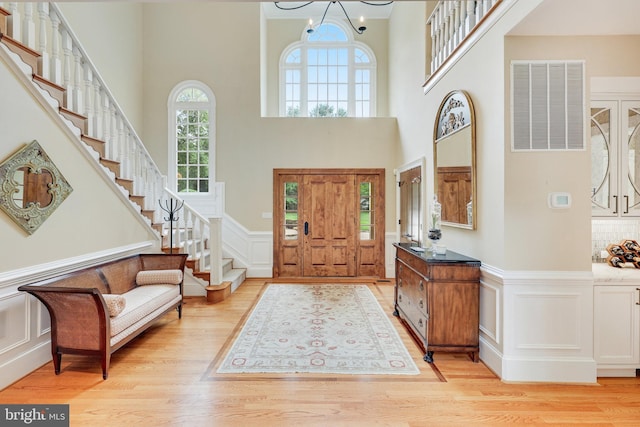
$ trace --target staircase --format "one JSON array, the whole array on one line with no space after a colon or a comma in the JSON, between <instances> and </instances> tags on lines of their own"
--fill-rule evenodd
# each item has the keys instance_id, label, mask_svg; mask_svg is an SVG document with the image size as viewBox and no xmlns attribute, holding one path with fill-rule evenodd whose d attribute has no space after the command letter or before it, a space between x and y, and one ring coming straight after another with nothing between
<instances>
[{"instance_id":1,"label":"staircase","mask_svg":"<svg viewBox=\"0 0 640 427\"><path fill-rule=\"evenodd\" d=\"M245 268L234 268L232 259L222 258L221 218L206 219L165 186L166 179L161 173L66 21L55 3L0 3L0 54L12 68L35 88L33 94L42 100L42 105L55 111L62 123L68 127L98 165L96 169L105 175L126 202L157 235L164 252L177 252L189 254L187 269L200 289L196 294L207 295L207 301L219 302L245 280ZM181 210L177 221L166 221L166 212L158 208L179 205Z\"/></svg>"}]
</instances>

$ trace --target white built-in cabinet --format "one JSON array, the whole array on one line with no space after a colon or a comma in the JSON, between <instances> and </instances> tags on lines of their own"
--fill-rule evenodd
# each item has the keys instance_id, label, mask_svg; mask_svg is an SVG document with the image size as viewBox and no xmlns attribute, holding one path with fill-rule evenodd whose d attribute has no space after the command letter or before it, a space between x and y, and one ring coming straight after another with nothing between
<instances>
[{"instance_id":1,"label":"white built-in cabinet","mask_svg":"<svg viewBox=\"0 0 640 427\"><path fill-rule=\"evenodd\" d=\"M640 217L640 100L611 97L611 99L592 100L590 112L591 116L590 123L591 157L591 185L592 217Z\"/></svg>"},{"instance_id":2,"label":"white built-in cabinet","mask_svg":"<svg viewBox=\"0 0 640 427\"><path fill-rule=\"evenodd\" d=\"M598 369L597 376L636 376L636 370L640 368L640 281L633 284L609 284L612 282L595 283L594 290L594 355Z\"/></svg>"}]
</instances>

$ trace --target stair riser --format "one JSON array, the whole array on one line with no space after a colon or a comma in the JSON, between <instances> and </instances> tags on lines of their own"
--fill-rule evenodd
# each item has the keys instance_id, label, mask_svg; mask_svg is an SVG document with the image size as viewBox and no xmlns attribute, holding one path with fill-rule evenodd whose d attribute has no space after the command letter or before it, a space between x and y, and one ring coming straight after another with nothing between
<instances>
[{"instance_id":1,"label":"stair riser","mask_svg":"<svg viewBox=\"0 0 640 427\"><path fill-rule=\"evenodd\" d=\"M62 107L61 106L60 111L61 115L71 121L73 125L80 129L82 134L87 134L87 121L86 117L77 114Z\"/></svg>"},{"instance_id":2,"label":"stair riser","mask_svg":"<svg viewBox=\"0 0 640 427\"><path fill-rule=\"evenodd\" d=\"M5 44L9 49L20 57L26 64L32 68L34 74L38 74L38 59L41 55L40 54L17 41L7 36L3 32L3 36L1 42Z\"/></svg>"},{"instance_id":3,"label":"stair riser","mask_svg":"<svg viewBox=\"0 0 640 427\"><path fill-rule=\"evenodd\" d=\"M101 158L100 161L101 164L106 167L118 177L119 177L120 173L120 164L117 162Z\"/></svg>"},{"instance_id":4,"label":"stair riser","mask_svg":"<svg viewBox=\"0 0 640 427\"><path fill-rule=\"evenodd\" d=\"M120 178L116 178L116 182L128 191L130 194L133 193L133 185L134 185L133 181L129 180L122 179Z\"/></svg>"}]
</instances>

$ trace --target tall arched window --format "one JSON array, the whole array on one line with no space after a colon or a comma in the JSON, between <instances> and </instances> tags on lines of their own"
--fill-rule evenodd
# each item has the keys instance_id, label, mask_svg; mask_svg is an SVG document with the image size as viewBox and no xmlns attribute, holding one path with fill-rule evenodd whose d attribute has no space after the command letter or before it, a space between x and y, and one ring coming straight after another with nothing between
<instances>
[{"instance_id":1,"label":"tall arched window","mask_svg":"<svg viewBox=\"0 0 640 427\"><path fill-rule=\"evenodd\" d=\"M212 190L215 179L214 160L215 146L215 97L209 87L198 81L185 81L180 83L171 91L168 102L169 124L168 186L173 190L182 193L208 193Z\"/></svg>"},{"instance_id":2,"label":"tall arched window","mask_svg":"<svg viewBox=\"0 0 640 427\"><path fill-rule=\"evenodd\" d=\"M284 50L280 60L280 115L290 117L368 117L375 116L375 97L376 63L374 54L364 43L354 41L350 31L337 22L326 22L312 33L304 32L301 41L293 43Z\"/></svg>"}]
</instances>

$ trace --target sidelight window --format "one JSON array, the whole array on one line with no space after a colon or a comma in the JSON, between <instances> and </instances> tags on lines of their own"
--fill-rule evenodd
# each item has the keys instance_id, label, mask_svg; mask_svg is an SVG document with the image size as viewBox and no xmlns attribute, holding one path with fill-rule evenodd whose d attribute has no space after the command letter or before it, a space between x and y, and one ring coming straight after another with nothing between
<instances>
[{"instance_id":1,"label":"sidelight window","mask_svg":"<svg viewBox=\"0 0 640 427\"><path fill-rule=\"evenodd\" d=\"M298 238L299 218L299 186L297 182L284 182L284 207L285 205L284 214L284 240L295 240Z\"/></svg>"},{"instance_id":2,"label":"sidelight window","mask_svg":"<svg viewBox=\"0 0 640 427\"><path fill-rule=\"evenodd\" d=\"M360 193L359 197L360 203L360 210L359 214L360 226L360 240L374 240L375 236L374 230L375 230L374 212L373 193L373 183L369 182L361 182L359 189Z\"/></svg>"}]
</instances>

